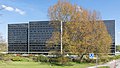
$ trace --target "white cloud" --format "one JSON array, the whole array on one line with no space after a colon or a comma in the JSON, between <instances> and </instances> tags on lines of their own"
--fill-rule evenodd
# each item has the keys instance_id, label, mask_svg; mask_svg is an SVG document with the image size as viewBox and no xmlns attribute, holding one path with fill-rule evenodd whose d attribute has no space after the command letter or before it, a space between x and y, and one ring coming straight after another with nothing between
<instances>
[{"instance_id":1,"label":"white cloud","mask_svg":"<svg viewBox=\"0 0 120 68\"><path fill-rule=\"evenodd\" d=\"M1 5L2 8L8 11L13 11L22 15L26 14L25 13L24 11L17 8L9 7L11 6Z\"/></svg>"},{"instance_id":2,"label":"white cloud","mask_svg":"<svg viewBox=\"0 0 120 68\"><path fill-rule=\"evenodd\" d=\"M15 12L17 12L22 15L26 14L25 13L25 12L17 8L16 7Z\"/></svg>"},{"instance_id":3,"label":"white cloud","mask_svg":"<svg viewBox=\"0 0 120 68\"><path fill-rule=\"evenodd\" d=\"M6 10L10 11L14 11L14 8L4 5L1 5L3 9L4 8Z\"/></svg>"},{"instance_id":4,"label":"white cloud","mask_svg":"<svg viewBox=\"0 0 120 68\"><path fill-rule=\"evenodd\" d=\"M120 35L120 32L118 32L119 33Z\"/></svg>"}]
</instances>

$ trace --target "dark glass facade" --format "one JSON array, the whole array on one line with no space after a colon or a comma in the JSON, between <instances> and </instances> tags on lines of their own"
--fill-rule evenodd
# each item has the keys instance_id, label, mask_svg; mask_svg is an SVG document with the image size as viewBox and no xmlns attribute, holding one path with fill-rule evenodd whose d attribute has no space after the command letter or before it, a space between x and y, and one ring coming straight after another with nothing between
<instances>
[{"instance_id":1,"label":"dark glass facade","mask_svg":"<svg viewBox=\"0 0 120 68\"><path fill-rule=\"evenodd\" d=\"M52 47L47 47L46 44L47 44L46 41L51 38L52 34L54 30L54 28L50 25L50 21L31 21L33 22L29 22L29 24L8 24L8 52L11 53L47 53L51 50L53 49L54 50L60 50L60 46Z\"/></svg>"},{"instance_id":2,"label":"dark glass facade","mask_svg":"<svg viewBox=\"0 0 120 68\"><path fill-rule=\"evenodd\" d=\"M51 38L52 34L54 30L54 29L51 25L50 27L50 22L48 21L33 21L35 22L30 22L29 25L29 49L30 47L29 51L32 52L42 52L40 53L45 52L47 52L51 49L46 46L46 43L47 45L46 41Z\"/></svg>"},{"instance_id":3,"label":"dark glass facade","mask_svg":"<svg viewBox=\"0 0 120 68\"><path fill-rule=\"evenodd\" d=\"M50 51L48 50L55 49L57 48L54 47L47 47L46 44L47 44L46 41L51 37L53 32L54 32L54 28L50 25L50 21L32 21L27 24L8 24L8 52L11 53L47 53ZM108 31L111 36L113 41L112 43L113 43L111 47L111 52L114 53L115 51L115 20L104 20L104 22ZM60 46L59 47L58 45L57 50L60 50Z\"/></svg>"},{"instance_id":4,"label":"dark glass facade","mask_svg":"<svg viewBox=\"0 0 120 68\"><path fill-rule=\"evenodd\" d=\"M112 44L111 49L111 53L115 53L115 20L104 20L104 22L106 26L107 30L110 35L112 39L112 43L111 46Z\"/></svg>"},{"instance_id":5,"label":"dark glass facade","mask_svg":"<svg viewBox=\"0 0 120 68\"><path fill-rule=\"evenodd\" d=\"M8 52L14 52L12 53L21 52L27 52L28 50L28 24L8 24Z\"/></svg>"}]
</instances>

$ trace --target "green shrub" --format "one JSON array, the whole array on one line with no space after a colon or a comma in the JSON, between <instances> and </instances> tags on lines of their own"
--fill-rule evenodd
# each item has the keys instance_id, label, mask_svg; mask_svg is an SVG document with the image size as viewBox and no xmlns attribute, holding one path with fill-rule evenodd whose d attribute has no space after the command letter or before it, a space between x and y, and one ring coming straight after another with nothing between
<instances>
[{"instance_id":1,"label":"green shrub","mask_svg":"<svg viewBox=\"0 0 120 68\"><path fill-rule=\"evenodd\" d=\"M33 61L38 62L38 60L36 56L32 57L32 59Z\"/></svg>"},{"instance_id":2,"label":"green shrub","mask_svg":"<svg viewBox=\"0 0 120 68\"><path fill-rule=\"evenodd\" d=\"M28 62L32 61L32 59L25 57L20 57L23 59L20 61L24 61Z\"/></svg>"},{"instance_id":3,"label":"green shrub","mask_svg":"<svg viewBox=\"0 0 120 68\"><path fill-rule=\"evenodd\" d=\"M22 61L22 58L18 56L13 57L11 60L14 61Z\"/></svg>"},{"instance_id":4,"label":"green shrub","mask_svg":"<svg viewBox=\"0 0 120 68\"><path fill-rule=\"evenodd\" d=\"M96 59L90 59L89 56L85 55L84 55L82 59L80 61L80 57L79 57L75 59L73 59L73 62L75 62L82 63L80 62L89 63L95 63L96 61Z\"/></svg>"},{"instance_id":5,"label":"green shrub","mask_svg":"<svg viewBox=\"0 0 120 68\"><path fill-rule=\"evenodd\" d=\"M57 57L52 57L50 58L49 59L50 64L52 62L59 62Z\"/></svg>"},{"instance_id":6,"label":"green shrub","mask_svg":"<svg viewBox=\"0 0 120 68\"><path fill-rule=\"evenodd\" d=\"M0 52L0 60L3 60L5 55L6 54L1 54Z\"/></svg>"},{"instance_id":7,"label":"green shrub","mask_svg":"<svg viewBox=\"0 0 120 68\"><path fill-rule=\"evenodd\" d=\"M115 58L116 59L120 59L120 55L116 55Z\"/></svg>"},{"instance_id":8,"label":"green shrub","mask_svg":"<svg viewBox=\"0 0 120 68\"><path fill-rule=\"evenodd\" d=\"M111 60L107 58L100 58L100 60L98 61L105 63Z\"/></svg>"},{"instance_id":9,"label":"green shrub","mask_svg":"<svg viewBox=\"0 0 120 68\"><path fill-rule=\"evenodd\" d=\"M11 60L12 55L10 54L0 54L0 60L5 61L7 61Z\"/></svg>"},{"instance_id":10,"label":"green shrub","mask_svg":"<svg viewBox=\"0 0 120 68\"><path fill-rule=\"evenodd\" d=\"M46 62L50 60L46 57L42 55L40 55L37 57L37 61L44 62Z\"/></svg>"},{"instance_id":11,"label":"green shrub","mask_svg":"<svg viewBox=\"0 0 120 68\"><path fill-rule=\"evenodd\" d=\"M108 56L109 61L111 61L115 59L115 57L111 57L113 56L109 57Z\"/></svg>"},{"instance_id":12,"label":"green shrub","mask_svg":"<svg viewBox=\"0 0 120 68\"><path fill-rule=\"evenodd\" d=\"M58 62L61 64L65 64L64 65L68 63L68 62L71 60L67 57L62 56L58 58Z\"/></svg>"},{"instance_id":13,"label":"green shrub","mask_svg":"<svg viewBox=\"0 0 120 68\"><path fill-rule=\"evenodd\" d=\"M110 56L102 57L100 58L100 62L108 62L113 60L120 59L120 55L116 55L118 56Z\"/></svg>"},{"instance_id":14,"label":"green shrub","mask_svg":"<svg viewBox=\"0 0 120 68\"><path fill-rule=\"evenodd\" d=\"M49 58L49 62L56 65L69 65L69 63L71 60L67 57L61 56L57 56L59 57L51 57Z\"/></svg>"},{"instance_id":15,"label":"green shrub","mask_svg":"<svg viewBox=\"0 0 120 68\"><path fill-rule=\"evenodd\" d=\"M13 61L25 61L28 62L33 60L27 57L15 56L10 59Z\"/></svg>"}]
</instances>

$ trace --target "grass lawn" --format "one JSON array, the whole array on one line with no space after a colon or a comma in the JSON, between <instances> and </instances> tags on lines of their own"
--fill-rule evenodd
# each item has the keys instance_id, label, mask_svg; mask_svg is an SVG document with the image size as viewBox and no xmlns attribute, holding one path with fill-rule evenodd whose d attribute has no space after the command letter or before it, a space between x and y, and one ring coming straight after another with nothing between
<instances>
[{"instance_id":1,"label":"grass lawn","mask_svg":"<svg viewBox=\"0 0 120 68\"><path fill-rule=\"evenodd\" d=\"M71 63L74 65L70 66L61 66L51 65L51 67L49 63L45 63L33 62L14 62L10 61L12 62L0 62L0 68L85 68L89 66L93 66L95 64L82 63L83 64L75 63Z\"/></svg>"},{"instance_id":2,"label":"grass lawn","mask_svg":"<svg viewBox=\"0 0 120 68\"><path fill-rule=\"evenodd\" d=\"M111 68L108 66L103 66L101 67L97 67L100 68Z\"/></svg>"}]
</instances>

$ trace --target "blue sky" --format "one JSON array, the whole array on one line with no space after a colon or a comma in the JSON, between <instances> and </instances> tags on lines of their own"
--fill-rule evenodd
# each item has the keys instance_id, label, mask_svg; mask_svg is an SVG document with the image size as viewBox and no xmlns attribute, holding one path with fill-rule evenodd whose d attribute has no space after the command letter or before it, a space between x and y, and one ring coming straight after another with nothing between
<instances>
[{"instance_id":1,"label":"blue sky","mask_svg":"<svg viewBox=\"0 0 120 68\"><path fill-rule=\"evenodd\" d=\"M53 5L58 1L56 0L0 0L0 8L7 8L5 9L0 11L0 33L2 33L2 34L7 41L7 24L14 23L25 23L31 21L40 21L49 20L47 15L48 9L48 8ZM69 0L70 2L74 4L75 3L80 6L86 9L91 10L95 10L100 12L101 14L102 19L107 20L115 20L116 28L116 44L120 44L120 22L119 24L120 20L120 7L119 9L120 3L119 5L120 1L120 0Z\"/></svg>"}]
</instances>

